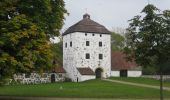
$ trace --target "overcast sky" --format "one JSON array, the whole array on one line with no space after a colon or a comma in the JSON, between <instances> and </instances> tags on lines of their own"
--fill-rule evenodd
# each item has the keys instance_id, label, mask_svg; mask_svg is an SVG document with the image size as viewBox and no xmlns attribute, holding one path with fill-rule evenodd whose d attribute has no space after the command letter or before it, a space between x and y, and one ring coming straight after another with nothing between
<instances>
[{"instance_id":1,"label":"overcast sky","mask_svg":"<svg viewBox=\"0 0 170 100\"><path fill-rule=\"evenodd\" d=\"M141 10L148 4L148 1L152 4L153 4L161 10L169 9L170 11L170 0L68 0L64 0L66 5L65 7L68 11L69 12L69 16L66 16L65 23L62 30L63 31L69 27L82 19L83 14L87 13L90 14L92 20L93 20L103 25L110 30L113 30L113 28L118 28L116 27L125 28L128 26L128 20L132 18L133 18L133 16L140 14Z\"/></svg>"}]
</instances>

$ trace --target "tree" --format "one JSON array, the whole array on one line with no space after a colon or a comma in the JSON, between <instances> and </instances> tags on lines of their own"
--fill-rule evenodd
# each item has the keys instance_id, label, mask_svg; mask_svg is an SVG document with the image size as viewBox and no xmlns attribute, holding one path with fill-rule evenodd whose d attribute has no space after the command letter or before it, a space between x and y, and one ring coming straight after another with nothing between
<instances>
[{"instance_id":1,"label":"tree","mask_svg":"<svg viewBox=\"0 0 170 100\"><path fill-rule=\"evenodd\" d=\"M112 51L119 51L123 49L125 45L125 38L121 35L114 32L112 32L111 35L111 41Z\"/></svg>"},{"instance_id":2,"label":"tree","mask_svg":"<svg viewBox=\"0 0 170 100\"><path fill-rule=\"evenodd\" d=\"M139 65L144 66L155 66L159 68L160 80L160 99L163 100L163 95L162 80L163 74L162 72L164 67L168 65L170 57L170 11L166 10L162 12L157 8L153 5L149 4L142 10L143 16L136 16L131 20L130 21L129 28L127 29L129 34L128 35L130 41L129 42L125 49L125 51L129 56L131 58L133 57Z\"/></svg>"},{"instance_id":3,"label":"tree","mask_svg":"<svg viewBox=\"0 0 170 100\"><path fill-rule=\"evenodd\" d=\"M5 78L9 77L11 78L14 73L27 72L38 71L42 71L47 69L52 66L53 57L51 49L51 45L49 42L49 36L53 35L57 35L63 24L64 17L64 13L67 13L65 9L64 8L64 1L62 0L1 0L0 3L1 8L0 9L0 84Z\"/></svg>"},{"instance_id":4,"label":"tree","mask_svg":"<svg viewBox=\"0 0 170 100\"><path fill-rule=\"evenodd\" d=\"M54 59L54 62L56 67L62 67L63 65L63 43L61 39L59 43L52 44L52 49L54 56L53 55Z\"/></svg>"},{"instance_id":5,"label":"tree","mask_svg":"<svg viewBox=\"0 0 170 100\"><path fill-rule=\"evenodd\" d=\"M23 13L30 18L31 18L31 21L35 23L39 26L40 26L43 31L47 34L52 35L59 35L59 30L62 28L63 24L64 14L67 13L67 12L64 7L65 5L63 0L18 0L17 8L16 8L19 13Z\"/></svg>"}]
</instances>

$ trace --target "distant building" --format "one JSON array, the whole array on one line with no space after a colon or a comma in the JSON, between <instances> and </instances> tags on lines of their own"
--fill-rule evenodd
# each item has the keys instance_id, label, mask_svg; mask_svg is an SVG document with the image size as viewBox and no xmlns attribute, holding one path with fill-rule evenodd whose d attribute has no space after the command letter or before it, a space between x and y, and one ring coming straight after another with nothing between
<instances>
[{"instance_id":1,"label":"distant building","mask_svg":"<svg viewBox=\"0 0 170 100\"><path fill-rule=\"evenodd\" d=\"M138 66L134 61L132 62L126 60L126 55L121 52L113 52L112 55L112 60L111 65L112 63L111 72L111 76L118 77L140 77L142 75L142 71L141 67Z\"/></svg>"},{"instance_id":2,"label":"distant building","mask_svg":"<svg viewBox=\"0 0 170 100\"><path fill-rule=\"evenodd\" d=\"M111 34L105 27L94 21L90 19L90 15L89 14L85 14L84 16L83 14L83 19L66 30L63 34L63 66L66 71L67 77L71 78L72 81L77 82L91 79L100 78L105 78L110 77L111 67Z\"/></svg>"}]
</instances>

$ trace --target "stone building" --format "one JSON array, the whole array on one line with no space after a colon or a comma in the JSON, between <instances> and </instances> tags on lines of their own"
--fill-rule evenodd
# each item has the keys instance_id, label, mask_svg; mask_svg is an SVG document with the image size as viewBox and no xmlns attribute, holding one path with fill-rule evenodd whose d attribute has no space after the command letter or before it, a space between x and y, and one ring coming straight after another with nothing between
<instances>
[{"instance_id":1,"label":"stone building","mask_svg":"<svg viewBox=\"0 0 170 100\"><path fill-rule=\"evenodd\" d=\"M68 28L62 35L63 35L63 66L66 71L66 74L72 81L77 82L91 79L100 78L105 78L110 77L111 71L111 33L102 25L92 20L91 19L89 14L84 14L82 20Z\"/></svg>"}]
</instances>

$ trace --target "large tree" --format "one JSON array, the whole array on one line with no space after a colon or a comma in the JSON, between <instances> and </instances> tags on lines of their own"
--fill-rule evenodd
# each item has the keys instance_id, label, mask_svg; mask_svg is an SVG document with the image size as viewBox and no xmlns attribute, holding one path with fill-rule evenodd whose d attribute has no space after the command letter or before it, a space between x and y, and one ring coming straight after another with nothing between
<instances>
[{"instance_id":1,"label":"large tree","mask_svg":"<svg viewBox=\"0 0 170 100\"><path fill-rule=\"evenodd\" d=\"M142 11L143 14L140 17L139 15L134 17L130 22L128 30L128 36L130 41L127 42L129 42L126 48L125 47L125 52L129 54L129 56L135 58L136 61L139 65L144 66L155 66L159 68L160 80L160 96L161 100L163 100L162 81L163 74L162 72L164 68L164 67L168 66L168 64L170 61L170 11L166 10L162 12L157 8L153 5L150 4L146 6Z\"/></svg>"},{"instance_id":2,"label":"large tree","mask_svg":"<svg viewBox=\"0 0 170 100\"><path fill-rule=\"evenodd\" d=\"M62 0L1 0L0 3L0 83L2 83L1 81L7 77L12 77L13 73L23 72L40 71L48 69L52 64L53 60L51 48L51 46L49 42L49 36L56 35L58 35L59 31L61 28L63 24L64 17L64 13L67 13L65 9L64 8L64 1Z\"/></svg>"},{"instance_id":3,"label":"large tree","mask_svg":"<svg viewBox=\"0 0 170 100\"><path fill-rule=\"evenodd\" d=\"M67 12L64 7L65 6L64 1L65 0L17 0L18 2L16 3L18 3L16 7L17 12L22 13L23 13L30 18L32 22L37 24L46 34L51 35L59 35L59 31L62 27L63 24L64 14L67 13Z\"/></svg>"}]
</instances>

